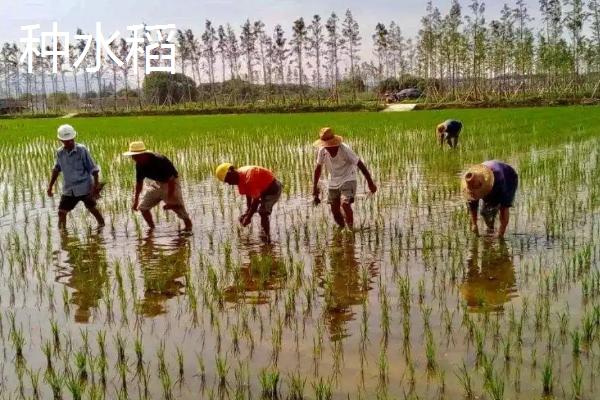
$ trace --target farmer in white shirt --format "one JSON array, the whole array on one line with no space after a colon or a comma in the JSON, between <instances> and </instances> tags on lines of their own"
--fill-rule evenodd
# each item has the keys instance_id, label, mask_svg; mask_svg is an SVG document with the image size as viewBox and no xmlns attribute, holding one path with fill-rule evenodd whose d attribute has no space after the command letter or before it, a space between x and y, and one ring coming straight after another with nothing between
<instances>
[{"instance_id":1,"label":"farmer in white shirt","mask_svg":"<svg viewBox=\"0 0 600 400\"><path fill-rule=\"evenodd\" d=\"M315 142L314 146L319 148L315 167L313 185L313 193L315 205L320 203L318 183L322 173L323 165L329 171L328 194L328 199L335 222L342 228L347 227L353 229L353 215L352 204L356 195L357 181L356 171L358 167L364 176L371 192L375 193L377 189L367 168L357 155L344 143L342 137L334 134L331 128L321 128L320 139Z\"/></svg>"}]
</instances>

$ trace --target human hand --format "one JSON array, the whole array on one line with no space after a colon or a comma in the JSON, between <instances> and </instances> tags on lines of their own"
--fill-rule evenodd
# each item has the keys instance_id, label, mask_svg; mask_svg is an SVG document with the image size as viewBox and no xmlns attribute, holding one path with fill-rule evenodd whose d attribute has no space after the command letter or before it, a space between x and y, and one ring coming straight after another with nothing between
<instances>
[{"instance_id":1,"label":"human hand","mask_svg":"<svg viewBox=\"0 0 600 400\"><path fill-rule=\"evenodd\" d=\"M251 222L252 215L246 214L240 220L241 225L245 227L249 225Z\"/></svg>"},{"instance_id":2,"label":"human hand","mask_svg":"<svg viewBox=\"0 0 600 400\"><path fill-rule=\"evenodd\" d=\"M369 182L368 185L369 189L373 194L376 193L377 189L377 186L373 183L375 182Z\"/></svg>"},{"instance_id":3,"label":"human hand","mask_svg":"<svg viewBox=\"0 0 600 400\"><path fill-rule=\"evenodd\" d=\"M138 201L134 201L132 207L132 211L136 212L137 210L138 212Z\"/></svg>"}]
</instances>

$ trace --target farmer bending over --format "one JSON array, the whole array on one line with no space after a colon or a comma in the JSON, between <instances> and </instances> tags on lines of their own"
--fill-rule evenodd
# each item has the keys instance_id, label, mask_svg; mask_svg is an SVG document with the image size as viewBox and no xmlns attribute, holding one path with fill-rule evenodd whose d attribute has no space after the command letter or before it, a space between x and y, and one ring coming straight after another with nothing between
<instances>
[{"instance_id":1,"label":"farmer bending over","mask_svg":"<svg viewBox=\"0 0 600 400\"><path fill-rule=\"evenodd\" d=\"M99 227L103 227L105 223L104 219L97 207L97 202L101 188L99 180L99 169L92 158L87 148L83 145L75 143L77 133L71 125L60 125L57 135L63 146L56 153L56 161L47 190L47 195L53 198L53 188L60 173L63 173L63 193L60 200L58 213L59 221L58 227L65 230L67 215L81 201L92 215L96 218Z\"/></svg>"},{"instance_id":2,"label":"farmer bending over","mask_svg":"<svg viewBox=\"0 0 600 400\"><path fill-rule=\"evenodd\" d=\"M509 165L499 161L487 161L478 165L471 166L462 178L462 187L464 195L467 200L471 219L471 231L478 235L478 226L477 228L479 200L483 200L483 205L481 211L482 216L490 233L494 231L495 218L499 210L500 216L500 226L497 235L500 239L504 236L509 220L509 208L512 207L518 185L518 176L515 170Z\"/></svg>"},{"instance_id":3,"label":"farmer bending over","mask_svg":"<svg viewBox=\"0 0 600 400\"><path fill-rule=\"evenodd\" d=\"M136 165L136 182L132 207L133 211L140 211L143 217L150 229L154 229L155 225L150 210L162 201L165 203L163 210L173 210L179 218L184 222L186 231L192 230L192 223L184 204L178 173L171 161L165 156L146 150L144 143L140 141L130 143L129 150L122 155L127 156L131 156ZM146 185L141 203L139 202L140 194L144 186L145 177L153 181Z\"/></svg>"},{"instance_id":4,"label":"farmer bending over","mask_svg":"<svg viewBox=\"0 0 600 400\"><path fill-rule=\"evenodd\" d=\"M231 163L222 163L216 169L215 173L217 178L222 182L232 185L237 185L240 196L245 194L247 202L247 211L240 216L239 221L242 226L248 226L251 222L252 217L258 210L261 220L261 225L263 230L265 242L270 243L271 239L270 232L270 217L274 205L280 198L282 191L282 185L270 170L259 166L244 166L236 169Z\"/></svg>"},{"instance_id":5,"label":"farmer bending over","mask_svg":"<svg viewBox=\"0 0 600 400\"><path fill-rule=\"evenodd\" d=\"M335 222L342 228L346 227L353 229L353 214L352 205L356 195L357 185L356 168L360 169L366 180L370 191L375 194L377 188L373 181L370 173L365 165L353 151L343 141L342 137L334 134L331 128L321 128L319 135L320 139L314 142L314 146L319 148L314 172L313 187L313 195L315 204L320 204L318 183L322 173L323 165L329 171L328 194L328 199Z\"/></svg>"},{"instance_id":6,"label":"farmer bending over","mask_svg":"<svg viewBox=\"0 0 600 400\"><path fill-rule=\"evenodd\" d=\"M458 141L459 135L461 131L463 126L461 122L456 120L447 120L437 126L437 131L438 139L440 146L444 145L445 140L451 148L456 148Z\"/></svg>"}]
</instances>

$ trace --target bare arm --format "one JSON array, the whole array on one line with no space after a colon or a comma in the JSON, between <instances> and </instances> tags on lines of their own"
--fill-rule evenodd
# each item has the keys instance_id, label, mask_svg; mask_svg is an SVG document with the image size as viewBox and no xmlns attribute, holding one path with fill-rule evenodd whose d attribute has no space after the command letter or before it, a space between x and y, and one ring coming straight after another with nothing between
<instances>
[{"instance_id":1,"label":"bare arm","mask_svg":"<svg viewBox=\"0 0 600 400\"><path fill-rule=\"evenodd\" d=\"M479 235L479 228L477 228L477 214L479 207L479 203L477 202L469 202L467 207L469 208L469 215L471 218L471 230L474 234Z\"/></svg>"},{"instance_id":2,"label":"bare arm","mask_svg":"<svg viewBox=\"0 0 600 400\"><path fill-rule=\"evenodd\" d=\"M366 179L368 185L371 192L374 193L377 191L377 188L373 181L370 173L366 166L361 159L359 161L357 165L357 166Z\"/></svg>"},{"instance_id":3,"label":"bare arm","mask_svg":"<svg viewBox=\"0 0 600 400\"><path fill-rule=\"evenodd\" d=\"M240 223L244 226L245 226L249 225L253 216L256 212L260 204L260 198L251 198L247 196L248 205L248 209L247 210L240 218Z\"/></svg>"},{"instance_id":4,"label":"bare arm","mask_svg":"<svg viewBox=\"0 0 600 400\"><path fill-rule=\"evenodd\" d=\"M50 197L54 196L53 195L53 189L56 182L60 173L61 172L56 169L53 169L52 172L49 184L47 190L47 195Z\"/></svg>"},{"instance_id":5,"label":"bare arm","mask_svg":"<svg viewBox=\"0 0 600 400\"><path fill-rule=\"evenodd\" d=\"M260 204L260 199L258 198L253 198L250 203L248 207L248 209L246 215L250 218L255 214Z\"/></svg>"},{"instance_id":6,"label":"bare arm","mask_svg":"<svg viewBox=\"0 0 600 400\"><path fill-rule=\"evenodd\" d=\"M314 171L313 180L313 195L317 200L319 197L319 192L318 183L320 179L322 172L322 165L318 164L317 164Z\"/></svg>"},{"instance_id":7,"label":"bare arm","mask_svg":"<svg viewBox=\"0 0 600 400\"><path fill-rule=\"evenodd\" d=\"M500 207L500 225L499 230L497 236L500 238L504 237L505 232L509 222L510 213L509 208L504 207Z\"/></svg>"},{"instance_id":8,"label":"bare arm","mask_svg":"<svg viewBox=\"0 0 600 400\"><path fill-rule=\"evenodd\" d=\"M139 203L139 197L141 192L143 188L143 181L138 181L135 186L133 203L132 210L137 211Z\"/></svg>"},{"instance_id":9,"label":"bare arm","mask_svg":"<svg viewBox=\"0 0 600 400\"><path fill-rule=\"evenodd\" d=\"M94 187L97 188L99 187L99 173L98 171L94 171L92 174L94 181Z\"/></svg>"}]
</instances>

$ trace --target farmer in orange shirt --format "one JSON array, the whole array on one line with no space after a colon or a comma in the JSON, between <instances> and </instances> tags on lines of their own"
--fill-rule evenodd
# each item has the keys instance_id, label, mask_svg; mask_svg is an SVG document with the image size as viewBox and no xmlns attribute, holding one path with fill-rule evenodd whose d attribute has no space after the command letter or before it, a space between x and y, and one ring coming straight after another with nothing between
<instances>
[{"instance_id":1,"label":"farmer in orange shirt","mask_svg":"<svg viewBox=\"0 0 600 400\"><path fill-rule=\"evenodd\" d=\"M221 181L230 185L237 185L240 195L245 195L247 200L247 209L245 213L240 216L239 220L243 227L249 225L254 214L258 211L261 218L261 224L266 242L271 242L270 231L270 217L274 204L279 200L282 190L282 185L275 177L272 171L259 166L244 166L236 169L231 163L223 163L217 167L215 173L217 178Z\"/></svg>"}]
</instances>

